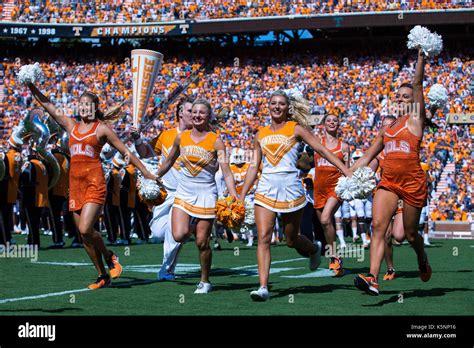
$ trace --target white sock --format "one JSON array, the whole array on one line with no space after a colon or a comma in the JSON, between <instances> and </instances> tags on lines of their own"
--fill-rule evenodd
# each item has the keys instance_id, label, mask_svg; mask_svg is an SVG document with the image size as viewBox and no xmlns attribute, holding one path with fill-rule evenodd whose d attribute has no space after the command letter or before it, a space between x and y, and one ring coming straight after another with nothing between
<instances>
[{"instance_id":1,"label":"white sock","mask_svg":"<svg viewBox=\"0 0 474 348\"><path fill-rule=\"evenodd\" d=\"M361 233L362 240L364 244L368 241L367 240L366 233Z\"/></svg>"},{"instance_id":2,"label":"white sock","mask_svg":"<svg viewBox=\"0 0 474 348\"><path fill-rule=\"evenodd\" d=\"M346 244L344 240L344 235L342 230L338 230L337 229L336 234L339 240L339 242L341 245L345 245Z\"/></svg>"},{"instance_id":3,"label":"white sock","mask_svg":"<svg viewBox=\"0 0 474 348\"><path fill-rule=\"evenodd\" d=\"M357 235L357 227L354 227L351 225L352 234L353 238Z\"/></svg>"}]
</instances>

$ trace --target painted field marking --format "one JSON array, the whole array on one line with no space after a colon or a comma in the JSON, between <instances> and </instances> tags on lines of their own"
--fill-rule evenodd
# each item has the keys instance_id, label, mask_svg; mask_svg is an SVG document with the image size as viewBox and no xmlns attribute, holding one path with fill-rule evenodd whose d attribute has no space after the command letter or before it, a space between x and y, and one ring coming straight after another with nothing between
<instances>
[{"instance_id":1,"label":"painted field marking","mask_svg":"<svg viewBox=\"0 0 474 348\"><path fill-rule=\"evenodd\" d=\"M88 291L91 290L87 288L82 288L65 291L49 293L8 299L0 299L0 304L29 300L34 300L51 297L60 296ZM124 270L147 273L152 270L150 273L156 273L162 265L134 265L124 266ZM59 262L37 261L31 263L38 264L60 266L92 266L92 263L76 262ZM196 264L178 264L177 269L183 268L183 270L194 271L199 270L200 265ZM304 269L304 267L288 268L275 268L271 269L271 274L284 272L299 269ZM288 263L297 261L308 260L305 258L298 258L294 259L291 259L275 261L271 262L272 265L284 263ZM250 265L231 268L231 270L245 270L249 268L255 268L259 266L255 264L254 265ZM243 275L250 275L254 276L258 275L258 271L252 272L255 270L249 270L249 273L243 273ZM286 276L289 277L297 277L295 276ZM138 270L139 268L143 268L142 270Z\"/></svg>"},{"instance_id":2,"label":"painted field marking","mask_svg":"<svg viewBox=\"0 0 474 348\"><path fill-rule=\"evenodd\" d=\"M29 296L17 298L4 299L0 300L0 304L11 302L40 299L49 297L60 296L75 293L83 292L87 291L91 291L91 289L87 288L82 288L80 289L70 290L59 292L50 293L38 295Z\"/></svg>"}]
</instances>

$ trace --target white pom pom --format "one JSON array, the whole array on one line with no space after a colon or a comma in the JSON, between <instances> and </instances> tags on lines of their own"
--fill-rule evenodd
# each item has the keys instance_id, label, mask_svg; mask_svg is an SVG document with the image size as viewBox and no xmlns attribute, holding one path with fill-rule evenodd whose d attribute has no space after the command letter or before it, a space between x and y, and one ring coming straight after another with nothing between
<instances>
[{"instance_id":1,"label":"white pom pom","mask_svg":"<svg viewBox=\"0 0 474 348\"><path fill-rule=\"evenodd\" d=\"M369 197L376 185L375 180L375 173L368 167L362 167L355 170L351 178L343 177L339 178L338 183L335 190L337 195L344 200L350 201L354 199L365 199Z\"/></svg>"},{"instance_id":2,"label":"white pom pom","mask_svg":"<svg viewBox=\"0 0 474 348\"><path fill-rule=\"evenodd\" d=\"M296 87L295 87L291 89L287 89L283 91L288 95L288 97L293 98L303 98L303 95L301 91Z\"/></svg>"},{"instance_id":3,"label":"white pom pom","mask_svg":"<svg viewBox=\"0 0 474 348\"><path fill-rule=\"evenodd\" d=\"M427 28L417 25L409 32L407 46L410 49L416 49L421 48L424 54L429 57L433 57L440 54L443 48L443 44L442 37L436 33L431 33Z\"/></svg>"},{"instance_id":4,"label":"white pom pom","mask_svg":"<svg viewBox=\"0 0 474 348\"><path fill-rule=\"evenodd\" d=\"M428 98L432 106L434 106L437 108L442 108L446 105L448 98L448 93L446 88L440 84L434 84L433 87L432 85L428 94Z\"/></svg>"},{"instance_id":5,"label":"white pom pom","mask_svg":"<svg viewBox=\"0 0 474 348\"><path fill-rule=\"evenodd\" d=\"M340 177L336 186L335 191L338 197L342 198L341 199L349 201L355 199L357 194L358 189L356 185L354 180L352 178L344 177Z\"/></svg>"},{"instance_id":6,"label":"white pom pom","mask_svg":"<svg viewBox=\"0 0 474 348\"><path fill-rule=\"evenodd\" d=\"M17 75L17 78L20 84L35 83L42 75L42 71L39 65L39 63L34 63L36 64L25 65L20 68L20 70Z\"/></svg>"},{"instance_id":7,"label":"white pom pom","mask_svg":"<svg viewBox=\"0 0 474 348\"><path fill-rule=\"evenodd\" d=\"M152 201L156 199L160 196L161 191L160 189L160 185L154 180L148 179L142 178L144 177L139 177L139 192L143 199L147 201Z\"/></svg>"}]
</instances>

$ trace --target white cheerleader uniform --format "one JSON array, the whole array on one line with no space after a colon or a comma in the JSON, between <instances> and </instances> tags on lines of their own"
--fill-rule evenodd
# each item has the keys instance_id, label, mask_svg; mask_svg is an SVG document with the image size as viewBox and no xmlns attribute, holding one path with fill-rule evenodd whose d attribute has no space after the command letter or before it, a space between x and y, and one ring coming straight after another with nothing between
<instances>
[{"instance_id":1,"label":"white cheerleader uniform","mask_svg":"<svg viewBox=\"0 0 474 348\"><path fill-rule=\"evenodd\" d=\"M259 205L277 213L289 213L302 209L306 204L305 190L299 177L296 165L299 144L296 138L295 133L296 122L292 121L288 121L279 131L272 131L269 126L260 129L258 139L262 152L263 171L257 185L255 196L255 204Z\"/></svg>"},{"instance_id":2,"label":"white cheerleader uniform","mask_svg":"<svg viewBox=\"0 0 474 348\"><path fill-rule=\"evenodd\" d=\"M182 176L177 188L173 206L184 211L189 215L193 217L205 219L214 219L216 215L217 189L215 178L218 167L217 152L214 147L215 142L218 137L216 133L212 132L208 132L205 138L199 142L194 142L191 137L191 130L182 131L180 143L180 154L179 161Z\"/></svg>"}]
</instances>

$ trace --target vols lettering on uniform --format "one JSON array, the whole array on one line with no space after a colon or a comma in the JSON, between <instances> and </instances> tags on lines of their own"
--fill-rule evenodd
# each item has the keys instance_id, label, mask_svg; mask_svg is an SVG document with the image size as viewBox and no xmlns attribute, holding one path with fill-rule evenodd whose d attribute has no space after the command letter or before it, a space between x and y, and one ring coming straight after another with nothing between
<instances>
[{"instance_id":1,"label":"vols lettering on uniform","mask_svg":"<svg viewBox=\"0 0 474 348\"><path fill-rule=\"evenodd\" d=\"M198 157L207 161L211 161L214 157L214 153L210 152L203 148L198 146L183 146L180 151L182 156L193 156Z\"/></svg>"},{"instance_id":2,"label":"vols lettering on uniform","mask_svg":"<svg viewBox=\"0 0 474 348\"><path fill-rule=\"evenodd\" d=\"M87 144L75 143L77 144L73 144L70 148L70 151L71 157L77 155L83 155L92 158L94 158L94 148L91 146Z\"/></svg>"},{"instance_id":3,"label":"vols lettering on uniform","mask_svg":"<svg viewBox=\"0 0 474 348\"><path fill-rule=\"evenodd\" d=\"M336 167L324 158L320 158L317 162L317 166L320 167Z\"/></svg>"},{"instance_id":4,"label":"vols lettering on uniform","mask_svg":"<svg viewBox=\"0 0 474 348\"><path fill-rule=\"evenodd\" d=\"M385 155L392 152L399 152L410 153L410 145L408 142L401 140L403 141L391 140L393 141L388 141L385 143L384 152Z\"/></svg>"}]
</instances>

